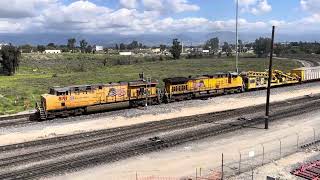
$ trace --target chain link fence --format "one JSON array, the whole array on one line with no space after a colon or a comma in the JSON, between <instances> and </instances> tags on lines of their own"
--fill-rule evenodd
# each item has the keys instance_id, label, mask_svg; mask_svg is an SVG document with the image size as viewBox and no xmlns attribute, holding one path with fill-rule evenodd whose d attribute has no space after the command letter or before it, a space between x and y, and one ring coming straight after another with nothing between
<instances>
[{"instance_id":1,"label":"chain link fence","mask_svg":"<svg viewBox=\"0 0 320 180\"><path fill-rule=\"evenodd\" d=\"M211 180L234 179L239 179L235 177L241 174L241 179L249 180L254 179L254 174L255 168L259 167L274 161L303 150L301 147L307 144L315 144L315 142L320 142L319 135L315 129L306 133L300 134L299 133L293 134L268 141L263 142L259 144L254 145L250 145L237 151L231 154L221 154L221 162L216 164L220 164L220 166L212 167L201 167L195 168L193 175L183 177L183 173L184 174L188 172L182 172L180 177L159 176L151 174L161 174L161 172L142 171L132 172L132 177L127 179L138 180Z\"/></svg>"},{"instance_id":2,"label":"chain link fence","mask_svg":"<svg viewBox=\"0 0 320 180\"><path fill-rule=\"evenodd\" d=\"M314 128L313 130L303 134L298 134L300 133L293 134L268 141L256 145L241 149L238 153L238 157L235 156L223 158L221 165L221 179L227 179L230 177L234 177L242 173L242 179L254 179L254 170L255 168L282 158L300 151L302 150L301 146L308 144L313 144L319 140L319 136Z\"/></svg>"}]
</instances>

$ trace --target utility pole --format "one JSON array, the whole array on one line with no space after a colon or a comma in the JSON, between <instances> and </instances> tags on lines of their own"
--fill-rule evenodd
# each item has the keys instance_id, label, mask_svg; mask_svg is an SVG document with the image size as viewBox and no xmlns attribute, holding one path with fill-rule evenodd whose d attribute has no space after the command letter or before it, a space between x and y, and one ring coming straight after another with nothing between
<instances>
[{"instance_id":1,"label":"utility pole","mask_svg":"<svg viewBox=\"0 0 320 180\"><path fill-rule=\"evenodd\" d=\"M266 107L266 112L265 116L266 114L265 121L265 129L266 129L270 128L268 127L269 123L269 113L270 97L271 82L272 78L272 65L274 44L274 40L275 26L272 26L272 34L271 43L270 58L269 65L268 82L267 92Z\"/></svg>"},{"instance_id":2,"label":"utility pole","mask_svg":"<svg viewBox=\"0 0 320 180\"><path fill-rule=\"evenodd\" d=\"M238 48L238 14L239 4L239 0L237 0L236 3L236 72L239 73L238 64L239 57Z\"/></svg>"}]
</instances>

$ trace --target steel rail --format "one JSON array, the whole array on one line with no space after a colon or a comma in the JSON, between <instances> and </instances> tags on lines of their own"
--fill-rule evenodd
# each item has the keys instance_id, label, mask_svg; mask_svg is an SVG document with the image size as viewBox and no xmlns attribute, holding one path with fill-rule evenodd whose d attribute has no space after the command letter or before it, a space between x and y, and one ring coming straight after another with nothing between
<instances>
[{"instance_id":1,"label":"steel rail","mask_svg":"<svg viewBox=\"0 0 320 180\"><path fill-rule=\"evenodd\" d=\"M231 123L222 124L218 124L215 126L194 130L190 130L182 133L173 135L169 135L163 138L164 144L155 145L150 143L150 141L147 141L141 144L135 144L132 146L122 148L114 150L115 151L100 152L87 155L82 155L78 157L66 159L66 160L53 163L36 165L36 166L23 169L15 171L5 173L0 175L0 179L26 179L40 177L47 174L51 174L56 172L67 171L73 169L81 168L100 163L105 162L117 161L117 160L139 154L160 149L177 145L184 143L201 139L241 129L250 126L256 125L262 123L265 119L262 117L258 117L253 119L246 119L242 121L235 121ZM278 120L280 119L298 115L304 113L313 111L318 109L320 102L316 101L317 102L312 102L306 103L298 107L290 109L282 110L276 113L270 117L270 121Z\"/></svg>"}]
</instances>

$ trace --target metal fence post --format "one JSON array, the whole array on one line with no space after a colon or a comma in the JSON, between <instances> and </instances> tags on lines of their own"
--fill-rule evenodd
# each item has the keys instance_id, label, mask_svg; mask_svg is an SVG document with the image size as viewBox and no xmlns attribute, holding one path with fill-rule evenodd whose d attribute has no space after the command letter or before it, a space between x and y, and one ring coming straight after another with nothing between
<instances>
[{"instance_id":1,"label":"metal fence post","mask_svg":"<svg viewBox=\"0 0 320 180\"><path fill-rule=\"evenodd\" d=\"M198 169L196 167L196 180L198 179Z\"/></svg>"},{"instance_id":2,"label":"metal fence post","mask_svg":"<svg viewBox=\"0 0 320 180\"><path fill-rule=\"evenodd\" d=\"M282 157L282 146L281 139L278 139L280 143L280 160Z\"/></svg>"},{"instance_id":3,"label":"metal fence post","mask_svg":"<svg viewBox=\"0 0 320 180\"><path fill-rule=\"evenodd\" d=\"M202 175L202 168L200 166L199 172L200 170L199 175L200 179Z\"/></svg>"},{"instance_id":4,"label":"metal fence post","mask_svg":"<svg viewBox=\"0 0 320 180\"><path fill-rule=\"evenodd\" d=\"M297 152L299 149L299 135L300 134L296 133L297 137L297 145L296 143L297 147Z\"/></svg>"},{"instance_id":5,"label":"metal fence post","mask_svg":"<svg viewBox=\"0 0 320 180\"><path fill-rule=\"evenodd\" d=\"M239 162L238 173L241 174L241 163L242 157L241 156L241 152L239 152Z\"/></svg>"},{"instance_id":6,"label":"metal fence post","mask_svg":"<svg viewBox=\"0 0 320 180\"><path fill-rule=\"evenodd\" d=\"M314 144L316 141L316 131L314 127L313 129L314 140Z\"/></svg>"},{"instance_id":7,"label":"metal fence post","mask_svg":"<svg viewBox=\"0 0 320 180\"><path fill-rule=\"evenodd\" d=\"M136 171L136 180L138 180L138 175Z\"/></svg>"},{"instance_id":8,"label":"metal fence post","mask_svg":"<svg viewBox=\"0 0 320 180\"><path fill-rule=\"evenodd\" d=\"M251 173L252 180L254 180L254 169L252 167L252 175Z\"/></svg>"},{"instance_id":9,"label":"metal fence post","mask_svg":"<svg viewBox=\"0 0 320 180\"><path fill-rule=\"evenodd\" d=\"M221 174L221 180L225 179L224 178L224 168L223 170L224 166L224 156L222 152L222 160L221 171L222 169Z\"/></svg>"},{"instance_id":10,"label":"metal fence post","mask_svg":"<svg viewBox=\"0 0 320 180\"><path fill-rule=\"evenodd\" d=\"M264 145L262 144L261 143L262 149L262 165L264 165L264 157L265 159L264 155L265 156L264 152L265 153Z\"/></svg>"}]
</instances>

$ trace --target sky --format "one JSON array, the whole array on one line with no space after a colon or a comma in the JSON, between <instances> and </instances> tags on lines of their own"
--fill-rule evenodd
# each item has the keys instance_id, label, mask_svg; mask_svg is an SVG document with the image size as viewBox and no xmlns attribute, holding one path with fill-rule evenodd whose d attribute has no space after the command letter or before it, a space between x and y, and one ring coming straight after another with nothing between
<instances>
[{"instance_id":1,"label":"sky","mask_svg":"<svg viewBox=\"0 0 320 180\"><path fill-rule=\"evenodd\" d=\"M235 18L236 0L79 0L0 0L0 33L89 33L93 34L97 33L135 34L170 33L195 32L235 31ZM269 32L274 24L280 32L291 33L312 33L320 30L320 0L239 0L239 30L245 32Z\"/></svg>"}]
</instances>

